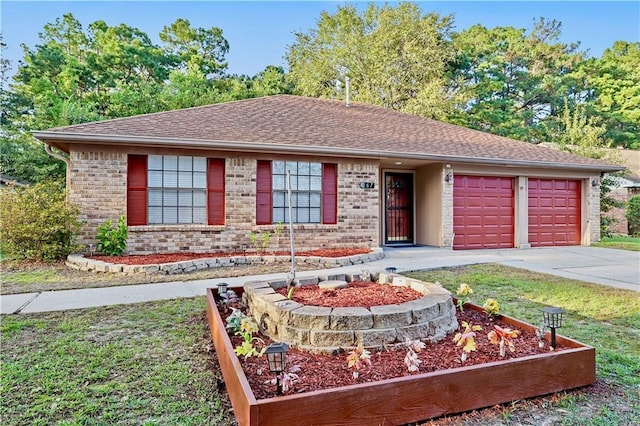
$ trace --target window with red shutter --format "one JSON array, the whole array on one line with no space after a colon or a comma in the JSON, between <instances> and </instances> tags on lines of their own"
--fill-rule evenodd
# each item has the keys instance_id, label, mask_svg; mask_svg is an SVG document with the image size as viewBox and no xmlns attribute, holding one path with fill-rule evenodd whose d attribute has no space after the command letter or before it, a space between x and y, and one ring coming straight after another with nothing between
<instances>
[{"instance_id":1,"label":"window with red shutter","mask_svg":"<svg viewBox=\"0 0 640 426\"><path fill-rule=\"evenodd\" d=\"M225 225L225 159L208 159L207 182L207 194L208 222L209 225Z\"/></svg>"},{"instance_id":2,"label":"window with red shutter","mask_svg":"<svg viewBox=\"0 0 640 426\"><path fill-rule=\"evenodd\" d=\"M269 161L259 160L257 168L257 193L256 224L270 224L289 221L287 179L290 178L291 188L291 211L293 223L316 223L337 224L337 165L300 161Z\"/></svg>"},{"instance_id":3,"label":"window with red shutter","mask_svg":"<svg viewBox=\"0 0 640 426\"><path fill-rule=\"evenodd\" d=\"M127 224L131 226L142 225L147 225L147 156L143 155L129 155L127 169Z\"/></svg>"},{"instance_id":4,"label":"window with red shutter","mask_svg":"<svg viewBox=\"0 0 640 426\"><path fill-rule=\"evenodd\" d=\"M322 184L322 223L327 224L337 224L337 165L333 164L323 163Z\"/></svg>"},{"instance_id":5,"label":"window with red shutter","mask_svg":"<svg viewBox=\"0 0 640 426\"><path fill-rule=\"evenodd\" d=\"M272 185L271 162L272 161L258 160L257 164L256 179L256 224L260 225L267 224L272 224Z\"/></svg>"}]
</instances>

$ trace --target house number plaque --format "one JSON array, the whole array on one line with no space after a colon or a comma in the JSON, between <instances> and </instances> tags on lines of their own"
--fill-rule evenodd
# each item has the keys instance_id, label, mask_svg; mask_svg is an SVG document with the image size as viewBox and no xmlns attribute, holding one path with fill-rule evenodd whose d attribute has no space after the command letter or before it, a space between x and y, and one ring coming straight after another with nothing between
<instances>
[{"instance_id":1,"label":"house number plaque","mask_svg":"<svg viewBox=\"0 0 640 426\"><path fill-rule=\"evenodd\" d=\"M375 187L375 183L373 182L368 182L362 181L364 182L360 182L359 186L363 189L372 189Z\"/></svg>"}]
</instances>

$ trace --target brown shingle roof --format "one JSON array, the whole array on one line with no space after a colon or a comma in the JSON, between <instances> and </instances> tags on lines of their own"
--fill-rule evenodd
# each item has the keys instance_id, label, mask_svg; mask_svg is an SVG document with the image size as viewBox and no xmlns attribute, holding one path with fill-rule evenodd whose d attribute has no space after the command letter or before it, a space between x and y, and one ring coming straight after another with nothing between
<instances>
[{"instance_id":1,"label":"brown shingle roof","mask_svg":"<svg viewBox=\"0 0 640 426\"><path fill-rule=\"evenodd\" d=\"M195 146L215 149L260 150L272 151L278 148L308 152L349 155L403 157L500 164L512 163L555 167L568 166L598 170L612 170L618 167L595 160L458 126L365 104L353 103L347 108L345 102L287 95L272 96L144 115L56 128L34 133L36 137L48 143L64 147L65 141L87 141L151 145L157 144L187 147Z\"/></svg>"}]
</instances>

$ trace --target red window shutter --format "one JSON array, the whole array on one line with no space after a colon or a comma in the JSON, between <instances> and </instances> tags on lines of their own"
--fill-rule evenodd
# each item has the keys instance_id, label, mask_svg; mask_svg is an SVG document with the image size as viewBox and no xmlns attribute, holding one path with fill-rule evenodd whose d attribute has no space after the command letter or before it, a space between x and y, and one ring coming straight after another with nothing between
<instances>
[{"instance_id":1,"label":"red window shutter","mask_svg":"<svg viewBox=\"0 0 640 426\"><path fill-rule=\"evenodd\" d=\"M127 169L127 224L131 226L142 225L147 225L147 156L143 155L129 155Z\"/></svg>"},{"instance_id":2,"label":"red window shutter","mask_svg":"<svg viewBox=\"0 0 640 426\"><path fill-rule=\"evenodd\" d=\"M337 224L337 164L329 164L323 163L322 182L322 223L327 224Z\"/></svg>"},{"instance_id":3,"label":"red window shutter","mask_svg":"<svg viewBox=\"0 0 640 426\"><path fill-rule=\"evenodd\" d=\"M207 183L207 196L208 218L208 225L225 225L225 160L209 158L208 160Z\"/></svg>"},{"instance_id":4,"label":"red window shutter","mask_svg":"<svg viewBox=\"0 0 640 426\"><path fill-rule=\"evenodd\" d=\"M257 164L256 181L256 224L260 225L265 224L272 224L272 182L271 161L258 160Z\"/></svg>"}]
</instances>

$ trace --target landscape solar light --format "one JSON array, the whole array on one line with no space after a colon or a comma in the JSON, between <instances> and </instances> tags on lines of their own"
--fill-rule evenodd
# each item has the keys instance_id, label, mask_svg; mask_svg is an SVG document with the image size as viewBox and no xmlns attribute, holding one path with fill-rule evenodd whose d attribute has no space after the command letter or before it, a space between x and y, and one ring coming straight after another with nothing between
<instances>
[{"instance_id":1,"label":"landscape solar light","mask_svg":"<svg viewBox=\"0 0 640 426\"><path fill-rule=\"evenodd\" d=\"M543 307L543 317L545 326L551 329L551 341L550 345L553 350L556 346L556 328L560 328L562 326L563 316L565 310L561 308L555 307Z\"/></svg>"},{"instance_id":2,"label":"landscape solar light","mask_svg":"<svg viewBox=\"0 0 640 426\"><path fill-rule=\"evenodd\" d=\"M221 295L221 296L226 294L228 290L228 283L224 282L221 282L217 284L217 286L218 294Z\"/></svg>"},{"instance_id":3,"label":"landscape solar light","mask_svg":"<svg viewBox=\"0 0 640 426\"><path fill-rule=\"evenodd\" d=\"M244 243L241 246L241 247L243 251L243 255L246 256L246 252L248 248L248 244Z\"/></svg>"},{"instance_id":4,"label":"landscape solar light","mask_svg":"<svg viewBox=\"0 0 640 426\"><path fill-rule=\"evenodd\" d=\"M266 348L265 353L267 357L270 372L274 373L276 376L277 394L280 395L282 394L282 387L280 381L280 373L285 370L286 358L286 353L289 346L285 343L272 343Z\"/></svg>"}]
</instances>

